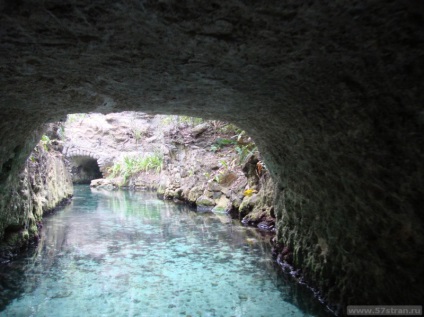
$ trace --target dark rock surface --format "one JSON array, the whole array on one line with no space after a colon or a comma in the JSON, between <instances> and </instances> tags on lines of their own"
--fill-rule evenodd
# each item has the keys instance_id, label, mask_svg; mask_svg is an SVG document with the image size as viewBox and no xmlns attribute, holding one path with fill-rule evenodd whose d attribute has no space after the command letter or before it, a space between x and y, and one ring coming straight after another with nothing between
<instances>
[{"instance_id":1,"label":"dark rock surface","mask_svg":"<svg viewBox=\"0 0 424 317\"><path fill-rule=\"evenodd\" d=\"M326 299L334 303L369 304L417 304L423 298L424 236L423 232L424 126L424 60L423 3L419 1L231 1L88 1L9 1L0 1L0 190L2 194L17 174L37 141L31 134L44 122L58 120L68 113L96 111L105 113L125 110L190 115L232 121L249 133L258 146L278 188L275 211L280 242L293 250L293 263L326 294Z\"/></svg>"}]
</instances>

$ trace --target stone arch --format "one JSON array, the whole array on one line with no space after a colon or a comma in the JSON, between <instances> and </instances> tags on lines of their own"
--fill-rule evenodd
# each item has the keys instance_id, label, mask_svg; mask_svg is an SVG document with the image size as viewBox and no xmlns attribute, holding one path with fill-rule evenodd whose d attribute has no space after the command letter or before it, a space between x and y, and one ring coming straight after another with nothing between
<instances>
[{"instance_id":1,"label":"stone arch","mask_svg":"<svg viewBox=\"0 0 424 317\"><path fill-rule=\"evenodd\" d=\"M419 1L366 2L298 1L228 1L218 4L204 0L195 3L171 0L166 2L144 1L142 5L127 1L114 11L114 1L107 0L88 4L51 1L36 2L23 0L17 4L7 1L1 5L0 26L2 30L0 117L0 194L6 198L10 178L16 176L39 137L38 129L45 121L59 121L66 113L134 110L156 113L181 114L231 121L248 131L261 151L277 184L276 210L279 242L292 249L294 262L323 292L328 300L335 303L414 304L424 298L424 258L420 252L424 249L423 189L424 169L424 117L422 106L424 91L422 22L424 18L424 5ZM79 6L71 11L68 6Z\"/></svg>"},{"instance_id":2,"label":"stone arch","mask_svg":"<svg viewBox=\"0 0 424 317\"><path fill-rule=\"evenodd\" d=\"M64 148L63 152L65 156L70 162L70 169L74 184L75 183L89 183L92 179L101 178L105 175L105 169L102 158L98 154L86 149L78 148L72 147L74 148Z\"/></svg>"}]
</instances>

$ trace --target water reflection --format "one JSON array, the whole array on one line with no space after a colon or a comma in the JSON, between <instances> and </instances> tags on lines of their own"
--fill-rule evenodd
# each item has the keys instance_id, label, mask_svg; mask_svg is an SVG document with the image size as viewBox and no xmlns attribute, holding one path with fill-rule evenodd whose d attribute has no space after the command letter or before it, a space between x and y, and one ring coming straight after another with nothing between
<instances>
[{"instance_id":1,"label":"water reflection","mask_svg":"<svg viewBox=\"0 0 424 317\"><path fill-rule=\"evenodd\" d=\"M197 213L184 206L158 200L153 193L113 192L76 187L73 203L56 214L46 218L39 245L25 256L0 268L1 279L0 296L3 300L0 316L228 316L293 316L326 315L319 303L301 288L286 281L285 277L272 259L269 241L270 237L253 228L246 228L224 215L215 215L211 213Z\"/></svg>"}]
</instances>

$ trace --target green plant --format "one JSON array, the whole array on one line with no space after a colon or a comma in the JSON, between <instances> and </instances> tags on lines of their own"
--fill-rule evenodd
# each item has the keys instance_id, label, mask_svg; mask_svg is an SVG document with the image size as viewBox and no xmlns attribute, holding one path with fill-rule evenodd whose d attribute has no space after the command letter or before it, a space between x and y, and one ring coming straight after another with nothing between
<instances>
[{"instance_id":1,"label":"green plant","mask_svg":"<svg viewBox=\"0 0 424 317\"><path fill-rule=\"evenodd\" d=\"M247 133L243 130L242 130L238 132L237 137L237 142L240 142L242 139L246 134Z\"/></svg>"},{"instance_id":2,"label":"green plant","mask_svg":"<svg viewBox=\"0 0 424 317\"><path fill-rule=\"evenodd\" d=\"M211 145L211 146L210 150L215 153L216 151L220 149L221 148L216 145L215 144Z\"/></svg>"},{"instance_id":3,"label":"green plant","mask_svg":"<svg viewBox=\"0 0 424 317\"><path fill-rule=\"evenodd\" d=\"M136 143L136 145L137 147L139 143L142 138L146 135L146 131L142 130L138 128L135 125L131 127L131 131Z\"/></svg>"},{"instance_id":4,"label":"green plant","mask_svg":"<svg viewBox=\"0 0 424 317\"><path fill-rule=\"evenodd\" d=\"M122 163L118 162L115 162L114 165L108 168L109 177L115 177L121 174L122 168Z\"/></svg>"},{"instance_id":5,"label":"green plant","mask_svg":"<svg viewBox=\"0 0 424 317\"><path fill-rule=\"evenodd\" d=\"M49 148L48 147L51 143L51 142L50 138L46 135L43 135L41 138L40 143L43 147L45 151L48 151Z\"/></svg>"},{"instance_id":6,"label":"green plant","mask_svg":"<svg viewBox=\"0 0 424 317\"><path fill-rule=\"evenodd\" d=\"M142 137L146 137L148 131L144 126L144 129L139 127L137 124L136 119L134 116L131 120L130 126L130 130L135 140L137 145L142 138Z\"/></svg>"},{"instance_id":7,"label":"green plant","mask_svg":"<svg viewBox=\"0 0 424 317\"><path fill-rule=\"evenodd\" d=\"M141 157L137 157L125 156L120 162L115 162L113 166L108 169L109 174L110 172L110 177L115 177L119 176L123 177L125 183L127 182L128 178L142 171L146 171L151 170L157 173L161 172L163 161L163 156L157 152L152 154L146 155Z\"/></svg>"},{"instance_id":8,"label":"green plant","mask_svg":"<svg viewBox=\"0 0 424 317\"><path fill-rule=\"evenodd\" d=\"M255 144L253 143L249 143L251 144L241 145L237 145L235 148L235 149L239 156L239 164L242 164L247 158L248 157L256 151L257 151L257 148Z\"/></svg>"},{"instance_id":9,"label":"green plant","mask_svg":"<svg viewBox=\"0 0 424 317\"><path fill-rule=\"evenodd\" d=\"M212 152L216 152L218 150L224 147L230 145L234 145L238 143L234 140L229 139L225 138L217 138L211 146L211 150Z\"/></svg>"},{"instance_id":10,"label":"green plant","mask_svg":"<svg viewBox=\"0 0 424 317\"><path fill-rule=\"evenodd\" d=\"M134 129L133 132L134 137L136 141L137 144L138 142L141 138L143 135L143 131L142 131L138 129Z\"/></svg>"},{"instance_id":11,"label":"green plant","mask_svg":"<svg viewBox=\"0 0 424 317\"><path fill-rule=\"evenodd\" d=\"M158 173L162 170L163 160L163 156L157 153L154 154L146 157L145 160L146 161L144 169L147 171L148 170L152 170Z\"/></svg>"},{"instance_id":12,"label":"green plant","mask_svg":"<svg viewBox=\"0 0 424 317\"><path fill-rule=\"evenodd\" d=\"M225 160L220 160L219 163L220 163L223 168L224 166L224 169L228 169L229 167L228 162Z\"/></svg>"}]
</instances>

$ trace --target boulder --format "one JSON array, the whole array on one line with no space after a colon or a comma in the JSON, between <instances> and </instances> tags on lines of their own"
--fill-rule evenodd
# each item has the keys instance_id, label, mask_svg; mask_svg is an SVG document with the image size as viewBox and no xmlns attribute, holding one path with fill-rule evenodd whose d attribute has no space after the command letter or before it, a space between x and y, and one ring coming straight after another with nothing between
<instances>
[{"instance_id":1,"label":"boulder","mask_svg":"<svg viewBox=\"0 0 424 317\"><path fill-rule=\"evenodd\" d=\"M239 212L240 218L244 218L254 207L258 200L258 195L256 194L251 195L253 196L245 196L242 201L239 207Z\"/></svg>"},{"instance_id":2,"label":"boulder","mask_svg":"<svg viewBox=\"0 0 424 317\"><path fill-rule=\"evenodd\" d=\"M206 195L201 195L196 201L196 205L199 206L205 206L209 207L217 205L216 204L214 200L210 198L205 196Z\"/></svg>"},{"instance_id":3,"label":"boulder","mask_svg":"<svg viewBox=\"0 0 424 317\"><path fill-rule=\"evenodd\" d=\"M205 123L200 124L196 126L191 130L191 134L195 137L197 137L199 136L206 131L209 127L209 123L205 122Z\"/></svg>"},{"instance_id":4,"label":"boulder","mask_svg":"<svg viewBox=\"0 0 424 317\"><path fill-rule=\"evenodd\" d=\"M189 191L187 199L188 199L189 203L193 203L194 204L202 194L204 189L198 186L194 186L196 187L191 188L191 190Z\"/></svg>"},{"instance_id":5,"label":"boulder","mask_svg":"<svg viewBox=\"0 0 424 317\"><path fill-rule=\"evenodd\" d=\"M231 208L231 202L225 195L221 195L219 199L215 200L216 204L216 205L212 210L213 212L220 213L227 213Z\"/></svg>"},{"instance_id":6,"label":"boulder","mask_svg":"<svg viewBox=\"0 0 424 317\"><path fill-rule=\"evenodd\" d=\"M91 187L100 189L100 188L104 189L113 190L118 188L119 186L111 180L109 179L105 179L101 178L103 179L95 179L91 181L90 186Z\"/></svg>"}]
</instances>

